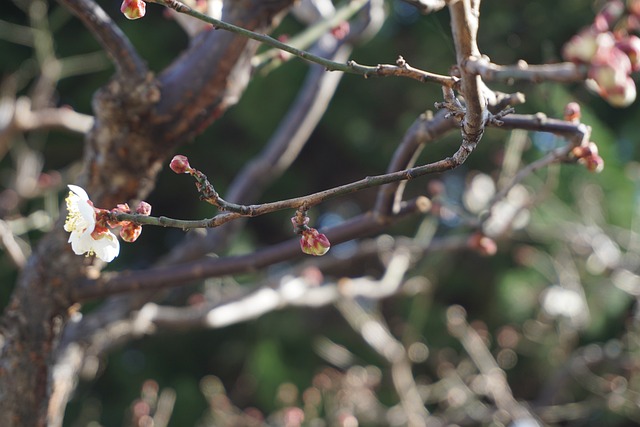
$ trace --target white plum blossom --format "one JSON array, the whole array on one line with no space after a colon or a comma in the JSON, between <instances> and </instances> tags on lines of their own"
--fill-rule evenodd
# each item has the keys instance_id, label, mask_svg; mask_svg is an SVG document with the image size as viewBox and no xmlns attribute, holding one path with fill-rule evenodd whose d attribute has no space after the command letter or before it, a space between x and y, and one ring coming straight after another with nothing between
<instances>
[{"instance_id":1,"label":"white plum blossom","mask_svg":"<svg viewBox=\"0 0 640 427\"><path fill-rule=\"evenodd\" d=\"M65 200L67 207L68 214L63 228L70 233L69 242L75 254L80 255L94 255L106 262L112 261L119 253L120 247L119 242L115 235L107 229L98 225L98 231L96 228L96 212L85 190L78 186L72 185L68 185L70 192Z\"/></svg>"}]
</instances>

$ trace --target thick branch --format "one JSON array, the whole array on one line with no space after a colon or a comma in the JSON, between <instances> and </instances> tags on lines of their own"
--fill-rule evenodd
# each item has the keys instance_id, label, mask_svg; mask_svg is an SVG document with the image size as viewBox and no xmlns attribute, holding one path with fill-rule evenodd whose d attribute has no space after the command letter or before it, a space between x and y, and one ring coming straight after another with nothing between
<instances>
[{"instance_id":1,"label":"thick branch","mask_svg":"<svg viewBox=\"0 0 640 427\"><path fill-rule=\"evenodd\" d=\"M482 91L481 79L478 75L468 72L464 67L465 62L474 57L480 57L480 52L477 45L477 35L479 15L479 2L472 2L468 0L453 0L449 4L452 32L456 53L457 64L461 74L460 91L465 101L466 110L462 124L463 144L464 150L469 152L473 151L483 135L485 124L488 118L487 103L486 98Z\"/></svg>"},{"instance_id":2,"label":"thick branch","mask_svg":"<svg viewBox=\"0 0 640 427\"><path fill-rule=\"evenodd\" d=\"M149 270L137 272L125 272L114 275L104 274L98 279L92 280L87 280L74 291L74 299L80 301L98 298L110 295L142 290L160 289L179 286L197 280L209 277L215 277L256 271L270 265L302 256L298 239L293 239L253 253L245 255L203 260L170 267L160 267ZM334 244L376 233L386 228L388 224L380 221L370 214L364 214L339 225L323 231ZM421 198L410 203L393 218L399 220L409 215L423 212L424 202Z\"/></svg>"},{"instance_id":3,"label":"thick branch","mask_svg":"<svg viewBox=\"0 0 640 427\"><path fill-rule=\"evenodd\" d=\"M64 6L77 16L97 39L107 52L115 65L119 74L128 76L129 81L138 81L144 78L148 71L148 68L128 39L99 5L92 0L57 0Z\"/></svg>"},{"instance_id":4,"label":"thick branch","mask_svg":"<svg viewBox=\"0 0 640 427\"><path fill-rule=\"evenodd\" d=\"M251 42L245 35L216 29L203 32L193 40L189 50L179 57L158 77L162 90L162 95L155 109L155 121L157 125L154 131L157 141L185 141L198 134L225 111L231 105L236 103L250 79L251 61L259 44ZM231 27L240 29L244 32L267 32L279 14L292 4L294 0L278 0L266 2L259 0L237 0L223 9L225 15L233 24L224 24ZM222 22L198 13L179 3L162 2L166 6L175 6L177 11L184 12L186 8L199 18L204 17L207 21Z\"/></svg>"}]
</instances>

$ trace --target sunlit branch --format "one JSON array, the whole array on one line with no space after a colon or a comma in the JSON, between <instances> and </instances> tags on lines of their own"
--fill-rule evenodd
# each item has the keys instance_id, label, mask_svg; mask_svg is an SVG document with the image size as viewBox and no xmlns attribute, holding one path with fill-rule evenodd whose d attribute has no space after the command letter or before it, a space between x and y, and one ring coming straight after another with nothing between
<instances>
[{"instance_id":1,"label":"sunlit branch","mask_svg":"<svg viewBox=\"0 0 640 427\"><path fill-rule=\"evenodd\" d=\"M424 165L387 174L372 176L347 184L305 196L279 201L255 205L241 205L230 203L219 197L214 200L207 200L221 209L228 211L209 219L197 220L181 220L164 217L155 217L132 214L118 213L111 213L111 218L116 221L130 221L142 225L150 225L179 228L183 229L217 227L227 222L240 217L254 217L274 212L288 209L293 210L303 207L310 208L320 203L362 190L390 183L417 178L429 174L443 172L459 166L467 158L468 154L462 147L454 155L445 159Z\"/></svg>"},{"instance_id":2,"label":"sunlit branch","mask_svg":"<svg viewBox=\"0 0 640 427\"><path fill-rule=\"evenodd\" d=\"M284 261L302 257L299 239L295 238L249 254L222 258L209 258L188 263L139 271L122 272L114 274L104 273L97 279L88 279L73 290L73 299L80 301L93 299L111 295L143 290L155 290L178 286L205 278L258 271L262 268ZM431 206L423 196L411 201L406 202L398 213L384 221L369 213L360 215L333 227L321 230L334 245L343 242L377 233L387 228L390 224L411 216L424 213Z\"/></svg>"},{"instance_id":3,"label":"sunlit branch","mask_svg":"<svg viewBox=\"0 0 640 427\"><path fill-rule=\"evenodd\" d=\"M487 384L487 393L496 404L497 407L508 413L513 421L528 419L534 419L528 409L516 401L506 380L506 374L500 367L478 333L467 323L465 310L459 306L451 306L447 312L447 325L451 334L458 339L463 346L482 375L486 378Z\"/></svg>"},{"instance_id":4,"label":"sunlit branch","mask_svg":"<svg viewBox=\"0 0 640 427\"><path fill-rule=\"evenodd\" d=\"M211 24L217 29L229 31L260 42L267 45L287 52L307 61L319 64L329 71L339 71L347 73L361 75L366 78L380 76L397 76L410 78L423 82L433 82L448 87L453 87L458 80L454 77L436 74L414 68L408 65L403 59L399 58L396 65L382 64L375 66L365 66L352 61L345 63L335 62L289 45L265 34L260 34L226 22L205 15L176 0L151 0L153 2L191 16Z\"/></svg>"},{"instance_id":5,"label":"sunlit branch","mask_svg":"<svg viewBox=\"0 0 640 427\"><path fill-rule=\"evenodd\" d=\"M156 217L122 213L111 213L112 219L116 221L129 221L142 225L151 225L186 229L218 227L232 220L242 217L254 217L282 210L294 210L302 207L310 208L320 203L362 190L383 185L412 179L427 175L452 169L464 163L471 152L462 145L454 155L439 161L382 175L372 176L347 184L308 195L280 201L254 205L241 205L227 202L214 192L216 196L207 195L205 199L223 211L227 211L210 218L198 220L186 220L174 219L162 216ZM588 137L590 131L587 126L555 119L550 119L543 115L511 115L500 118L500 125L493 124L504 129L511 129L515 128L555 133L567 138L573 144L578 144ZM569 151L563 151L554 154L554 160L561 159ZM533 170L541 167L551 161L547 159L541 164L534 164ZM443 122L445 126L436 133L448 130L450 126ZM426 134L421 136L427 140L430 137Z\"/></svg>"},{"instance_id":6,"label":"sunlit branch","mask_svg":"<svg viewBox=\"0 0 640 427\"><path fill-rule=\"evenodd\" d=\"M485 80L490 81L521 80L530 81L535 83L544 81L569 82L584 81L587 75L587 66L583 65L579 65L569 62L538 65L530 65L523 61L518 62L516 65L507 66L491 63L487 57L472 57L463 62L463 67L467 72L479 75Z\"/></svg>"},{"instance_id":7,"label":"sunlit branch","mask_svg":"<svg viewBox=\"0 0 640 427\"><path fill-rule=\"evenodd\" d=\"M411 364L405 348L391 333L388 326L379 314L366 309L360 301L352 298L341 298L336 301L335 305L353 329L358 332L369 345L391 365L393 383L403 408L409 420L408 425L429 425L428 420L429 413L424 405L413 376ZM409 265L409 251L397 251L392 257L384 277L378 282L367 279L361 280L362 284L376 285L383 288L398 288Z\"/></svg>"},{"instance_id":8,"label":"sunlit branch","mask_svg":"<svg viewBox=\"0 0 640 427\"><path fill-rule=\"evenodd\" d=\"M481 82L480 77L465 70L462 65L470 58L481 56L477 43L477 34L479 23L479 3L468 0L460 0L449 3L452 32L456 53L456 58L461 77L459 86L459 90L465 101L464 116L462 123L462 144L458 154L462 157L458 160L461 164L476 147L483 135L485 126L489 118L488 106Z\"/></svg>"}]
</instances>

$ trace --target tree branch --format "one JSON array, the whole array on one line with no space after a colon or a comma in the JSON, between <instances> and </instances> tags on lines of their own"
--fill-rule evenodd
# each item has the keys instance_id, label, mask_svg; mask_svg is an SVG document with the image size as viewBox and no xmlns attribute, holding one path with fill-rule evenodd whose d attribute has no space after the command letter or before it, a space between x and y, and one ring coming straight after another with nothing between
<instances>
[{"instance_id":1,"label":"tree branch","mask_svg":"<svg viewBox=\"0 0 640 427\"><path fill-rule=\"evenodd\" d=\"M453 87L458 80L454 77L441 75L417 69L408 65L401 56L397 61L396 65L380 64L376 66L367 66L359 64L354 61L343 63L330 60L307 51L302 50L266 35L255 32L244 26L234 25L205 15L175 0L154 0L152 1L175 10L180 13L184 13L211 24L217 29L225 30L287 52L304 60L321 65L328 71L340 71L346 73L361 75L366 78L378 76L397 76L410 78L422 82L433 82L448 87ZM367 0L355 0L350 3L356 8L361 8Z\"/></svg>"},{"instance_id":2,"label":"tree branch","mask_svg":"<svg viewBox=\"0 0 640 427\"><path fill-rule=\"evenodd\" d=\"M489 116L486 97L482 90L483 85L480 76L469 72L464 67L464 63L471 58L480 57L480 52L477 45L477 35L479 15L479 1L461 0L454 0L449 2L449 9L451 17L451 24L456 54L457 65L461 75L460 84L460 90L465 102L464 120L462 122L462 136L463 140L461 148L455 157L459 163L463 163L479 142L484 132L484 128Z\"/></svg>"},{"instance_id":3,"label":"tree branch","mask_svg":"<svg viewBox=\"0 0 640 427\"><path fill-rule=\"evenodd\" d=\"M538 83L544 81L550 81L567 83L568 82L584 81L587 77L587 67L584 65L579 65L569 62L539 65L530 65L523 61L511 66L504 66L491 63L488 58L484 57L471 57L465 60L462 65L466 72L481 76L485 80L490 81L523 80Z\"/></svg>"},{"instance_id":4,"label":"tree branch","mask_svg":"<svg viewBox=\"0 0 640 427\"><path fill-rule=\"evenodd\" d=\"M302 256L298 239L293 239L255 252L251 254L212 259L211 258L169 267L158 267L144 271L132 272L123 272L115 274L103 273L99 279L87 279L72 291L73 299L77 301L84 301L112 295L135 291L161 289L180 286L193 281L211 277L216 277L247 272L253 272L270 265ZM367 213L354 218L341 224L322 231L326 234L332 243L336 244L375 233L386 228L391 221L382 222L372 214ZM424 212L429 206L422 197L406 203L404 208L392 219L398 221L405 217Z\"/></svg>"},{"instance_id":5,"label":"tree branch","mask_svg":"<svg viewBox=\"0 0 640 427\"><path fill-rule=\"evenodd\" d=\"M148 71L148 68L126 36L98 4L91 0L57 0L64 6L80 19L108 53L111 60L115 65L119 75L127 76L129 81L137 83L145 78Z\"/></svg>"}]
</instances>

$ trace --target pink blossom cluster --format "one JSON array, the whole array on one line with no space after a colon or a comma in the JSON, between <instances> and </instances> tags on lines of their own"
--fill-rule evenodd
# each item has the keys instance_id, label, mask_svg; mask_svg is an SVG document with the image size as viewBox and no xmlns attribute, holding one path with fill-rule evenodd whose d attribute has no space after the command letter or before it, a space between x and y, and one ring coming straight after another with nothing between
<instances>
[{"instance_id":1,"label":"pink blossom cluster","mask_svg":"<svg viewBox=\"0 0 640 427\"><path fill-rule=\"evenodd\" d=\"M583 29L566 43L563 49L563 56L567 60L588 66L588 76L587 85L612 105L618 107L625 107L631 104L636 98L636 87L634 81L631 77L631 73L640 70L640 37L629 33L640 29L640 0L627 0L626 5L620 0L610 0L596 16L593 23L588 27Z\"/></svg>"}]
</instances>

